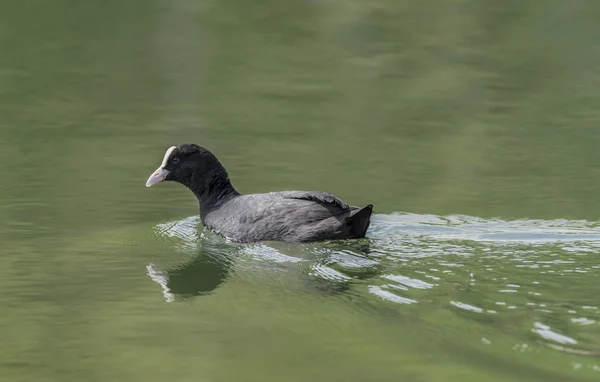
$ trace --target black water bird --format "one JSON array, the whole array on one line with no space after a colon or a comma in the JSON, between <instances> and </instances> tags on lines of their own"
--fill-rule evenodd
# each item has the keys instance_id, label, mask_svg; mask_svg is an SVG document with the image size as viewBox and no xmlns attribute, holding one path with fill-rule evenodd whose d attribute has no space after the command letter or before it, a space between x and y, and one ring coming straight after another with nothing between
<instances>
[{"instance_id":1,"label":"black water bird","mask_svg":"<svg viewBox=\"0 0 600 382\"><path fill-rule=\"evenodd\" d=\"M225 169L216 157L209 150L194 144L182 144L168 149L159 168L148 178L146 186L150 187L164 181L174 181L187 187L195 194L200 204L200 215L202 222L206 228L235 242L279 241L292 242L305 242L360 238L364 237L369 227L373 206L369 204L362 208L350 206L335 196L325 192L289 191L242 195L235 190Z\"/></svg>"}]
</instances>

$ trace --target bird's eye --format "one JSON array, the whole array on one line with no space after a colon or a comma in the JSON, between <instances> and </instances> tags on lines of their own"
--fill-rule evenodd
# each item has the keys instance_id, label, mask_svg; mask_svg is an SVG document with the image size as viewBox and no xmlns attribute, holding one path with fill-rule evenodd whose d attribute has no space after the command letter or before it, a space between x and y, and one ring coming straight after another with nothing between
<instances>
[{"instance_id":1,"label":"bird's eye","mask_svg":"<svg viewBox=\"0 0 600 382\"><path fill-rule=\"evenodd\" d=\"M176 157L172 159L172 161L175 165L176 164L179 162L179 158Z\"/></svg>"}]
</instances>

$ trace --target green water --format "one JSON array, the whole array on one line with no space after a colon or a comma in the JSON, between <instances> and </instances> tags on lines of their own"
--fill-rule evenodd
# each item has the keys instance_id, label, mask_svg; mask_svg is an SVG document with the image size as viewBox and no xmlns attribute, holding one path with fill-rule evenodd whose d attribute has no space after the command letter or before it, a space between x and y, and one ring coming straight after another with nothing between
<instances>
[{"instance_id":1,"label":"green water","mask_svg":"<svg viewBox=\"0 0 600 382\"><path fill-rule=\"evenodd\" d=\"M577 1L305 1L29 0L0 4L0 381L600 381L600 298L597 293L600 270L600 155L600 3ZM201 230L196 199L180 185L165 184L147 190L143 185L170 144L192 141L212 149L224 163L238 191L246 193L293 189L330 191L353 205L375 204L376 214L366 240L344 243L234 245Z\"/></svg>"}]
</instances>

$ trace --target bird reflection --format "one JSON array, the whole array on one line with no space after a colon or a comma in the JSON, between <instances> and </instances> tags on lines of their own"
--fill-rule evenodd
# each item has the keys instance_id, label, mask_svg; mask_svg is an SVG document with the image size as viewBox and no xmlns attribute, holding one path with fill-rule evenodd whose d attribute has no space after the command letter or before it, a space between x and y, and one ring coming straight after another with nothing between
<instances>
[{"instance_id":1,"label":"bird reflection","mask_svg":"<svg viewBox=\"0 0 600 382\"><path fill-rule=\"evenodd\" d=\"M225 282L230 275L234 261L250 262L262 268L266 263L293 264L303 263L308 265L308 268L296 265L297 277L305 279L307 290L313 290L320 294L338 294L348 291L354 282L374 277L380 273L380 263L377 258L370 258L370 244L367 240L353 243L345 242L331 242L318 245L310 245L304 248L309 250L301 257L286 255L286 251L298 256L298 246L288 246L277 248L278 246L260 245L244 246L220 241L208 240L204 237L193 245L184 246L186 252L192 247L197 254L190 261L162 267L154 264L147 265L147 275L155 282L161 286L164 298L168 302L181 301L211 294Z\"/></svg>"},{"instance_id":2,"label":"bird reflection","mask_svg":"<svg viewBox=\"0 0 600 382\"><path fill-rule=\"evenodd\" d=\"M232 256L222 251L207 251L204 247L201 252L193 260L183 263L181 263L162 269L152 263L146 267L148 276L162 287L164 296L167 302L171 302L210 294L225 282L230 273L232 265Z\"/></svg>"}]
</instances>

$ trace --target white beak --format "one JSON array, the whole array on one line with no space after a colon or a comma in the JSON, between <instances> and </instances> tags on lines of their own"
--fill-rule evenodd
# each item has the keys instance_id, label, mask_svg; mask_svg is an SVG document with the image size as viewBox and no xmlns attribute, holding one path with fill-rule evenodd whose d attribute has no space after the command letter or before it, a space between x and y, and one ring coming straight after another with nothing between
<instances>
[{"instance_id":1,"label":"white beak","mask_svg":"<svg viewBox=\"0 0 600 382\"><path fill-rule=\"evenodd\" d=\"M169 171L165 169L165 167L171 155L176 148L175 146L171 146L166 152L164 156L161 164L157 170L149 177L146 183L146 187L150 187L164 181L166 177L169 173Z\"/></svg>"},{"instance_id":2,"label":"white beak","mask_svg":"<svg viewBox=\"0 0 600 382\"><path fill-rule=\"evenodd\" d=\"M162 168L158 168L148 179L146 183L146 187L150 187L157 184L161 182L165 179L169 172L168 170Z\"/></svg>"}]
</instances>

